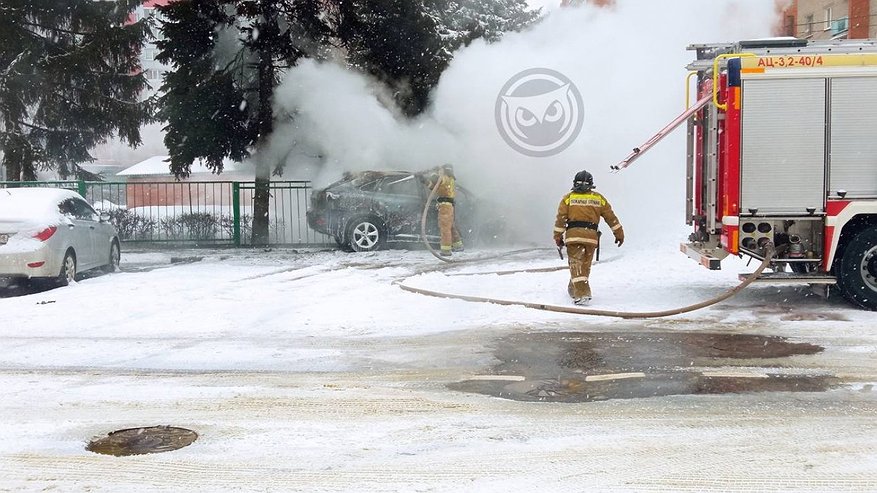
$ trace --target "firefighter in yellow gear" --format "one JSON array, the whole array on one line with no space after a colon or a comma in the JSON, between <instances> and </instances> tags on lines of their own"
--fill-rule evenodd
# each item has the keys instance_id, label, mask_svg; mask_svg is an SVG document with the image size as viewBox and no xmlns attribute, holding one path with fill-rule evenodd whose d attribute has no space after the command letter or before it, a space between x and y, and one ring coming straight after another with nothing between
<instances>
[{"instance_id":1,"label":"firefighter in yellow gear","mask_svg":"<svg viewBox=\"0 0 877 493\"><path fill-rule=\"evenodd\" d=\"M437 204L438 218L441 240L441 256L451 256L453 252L460 252L464 250L464 245L459 231L455 223L455 209L456 185L453 165L447 164L440 168L437 178L439 184L437 195ZM435 187L435 182L430 184L430 188Z\"/></svg>"},{"instance_id":2,"label":"firefighter in yellow gear","mask_svg":"<svg viewBox=\"0 0 877 493\"><path fill-rule=\"evenodd\" d=\"M600 218L604 219L613 232L616 244L620 247L624 241L624 230L607 199L601 194L594 190L593 176L585 170L575 176L572 191L563 197L559 205L554 230L554 239L558 248L567 247L568 257L571 279L568 287L569 293L576 305L583 305L591 300L592 295L589 279L592 261L599 244L599 236L598 229Z\"/></svg>"}]
</instances>

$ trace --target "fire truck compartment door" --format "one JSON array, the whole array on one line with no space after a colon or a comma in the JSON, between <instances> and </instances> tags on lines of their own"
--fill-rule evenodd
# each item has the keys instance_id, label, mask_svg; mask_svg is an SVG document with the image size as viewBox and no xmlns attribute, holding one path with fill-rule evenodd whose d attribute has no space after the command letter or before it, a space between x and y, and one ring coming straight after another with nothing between
<instances>
[{"instance_id":1,"label":"fire truck compartment door","mask_svg":"<svg viewBox=\"0 0 877 493\"><path fill-rule=\"evenodd\" d=\"M825 195L826 83L825 78L775 78L745 80L743 84L741 178L741 210L757 209L759 214L806 214L809 207L824 212Z\"/></svg>"},{"instance_id":2,"label":"fire truck compartment door","mask_svg":"<svg viewBox=\"0 0 877 493\"><path fill-rule=\"evenodd\" d=\"M849 198L870 198L877 197L877 76L854 78L831 78L831 117L830 124L831 134L829 194L836 197L838 191L846 191Z\"/></svg>"}]
</instances>

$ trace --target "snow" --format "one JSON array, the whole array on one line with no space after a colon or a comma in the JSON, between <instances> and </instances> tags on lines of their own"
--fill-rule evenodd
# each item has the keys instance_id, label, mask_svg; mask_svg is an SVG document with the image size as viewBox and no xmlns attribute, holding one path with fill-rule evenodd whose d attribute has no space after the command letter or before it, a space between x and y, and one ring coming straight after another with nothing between
<instances>
[{"instance_id":1,"label":"snow","mask_svg":"<svg viewBox=\"0 0 877 493\"><path fill-rule=\"evenodd\" d=\"M0 488L111 491L240 490L311 491L504 491L611 490L621 491L786 490L872 490L877 478L875 435L877 330L873 314L790 287L751 287L726 304L671 319L637 323L425 297L402 291L393 281L447 292L567 305L566 272L496 275L493 271L564 266L550 247L483 263L446 267L423 251L396 250L362 255L324 250L196 250L123 252L122 272L85 278L71 287L20 296L0 296L1 341L0 463L5 463ZM823 357L799 357L778 371L850 375L856 386L822 393L768 393L670 397L575 404L517 402L449 390L444 385L483 373L495 361L491 350L497 337L536 331L710 331L778 335L826 346ZM696 302L735 285L744 263L731 259L720 272L705 270L674 249L659 245L653 250L607 247L592 273L596 308L655 310ZM83 449L88 440L117 429L165 424L195 429L201 436L192 446L170 453L126 458L100 457ZM807 321L783 321L790 313L832 315ZM758 369L744 365L710 370L758 375ZM171 264L170 259L198 256L201 262ZM497 252L469 251L461 258L476 258Z\"/></svg>"},{"instance_id":2,"label":"snow","mask_svg":"<svg viewBox=\"0 0 877 493\"><path fill-rule=\"evenodd\" d=\"M0 189L0 221L18 222L23 221L43 224L53 224L59 217L58 205L65 199L80 197L77 193L69 190L54 188L8 188Z\"/></svg>"},{"instance_id":3,"label":"snow","mask_svg":"<svg viewBox=\"0 0 877 493\"><path fill-rule=\"evenodd\" d=\"M56 226L62 223L63 219L57 205L65 199L80 197L76 193L68 190L53 188L18 188L16 189L0 189L0 234L9 234L7 243L0 245L0 255L9 255L39 250L45 244L32 237L49 226Z\"/></svg>"},{"instance_id":4,"label":"snow","mask_svg":"<svg viewBox=\"0 0 877 493\"><path fill-rule=\"evenodd\" d=\"M153 156L118 173L117 176L146 176L157 175L168 176L172 174L169 167L170 156ZM223 161L223 168L224 172L244 171L252 171L252 166L227 159ZM211 169L201 160L197 160L191 165L191 174L212 174Z\"/></svg>"},{"instance_id":5,"label":"snow","mask_svg":"<svg viewBox=\"0 0 877 493\"><path fill-rule=\"evenodd\" d=\"M232 217L234 212L234 208L228 205L212 204L196 204L165 206L143 206L131 208L131 211L145 218L149 218L158 220L162 219L179 217L186 214L201 213L209 213L218 216L225 216ZM252 214L252 207L245 206L240 208L241 214L244 216Z\"/></svg>"}]
</instances>

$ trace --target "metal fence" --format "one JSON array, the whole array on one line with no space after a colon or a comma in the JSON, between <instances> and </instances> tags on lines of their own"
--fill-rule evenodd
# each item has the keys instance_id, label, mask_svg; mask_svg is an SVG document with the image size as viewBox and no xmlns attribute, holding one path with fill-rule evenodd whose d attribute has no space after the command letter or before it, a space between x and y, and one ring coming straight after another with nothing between
<instances>
[{"instance_id":1,"label":"metal fence","mask_svg":"<svg viewBox=\"0 0 877 493\"><path fill-rule=\"evenodd\" d=\"M251 243L255 182L225 182L217 181L195 182L96 182L74 181L20 182L0 182L0 188L25 187L53 187L70 189L78 192L99 211L108 213L123 242L132 243L158 243L207 244L244 246ZM311 183L306 181L280 181L269 183L269 244L277 246L317 246L334 244L334 239L309 228L306 216L312 191Z\"/></svg>"}]
</instances>

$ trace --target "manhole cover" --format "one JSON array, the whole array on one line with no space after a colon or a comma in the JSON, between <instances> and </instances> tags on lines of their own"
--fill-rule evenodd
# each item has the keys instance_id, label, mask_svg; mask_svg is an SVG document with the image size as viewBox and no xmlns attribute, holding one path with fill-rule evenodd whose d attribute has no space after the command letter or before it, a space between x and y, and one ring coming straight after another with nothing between
<instances>
[{"instance_id":1,"label":"manhole cover","mask_svg":"<svg viewBox=\"0 0 877 493\"><path fill-rule=\"evenodd\" d=\"M125 429L112 432L105 437L92 440L85 448L90 451L101 454L117 456L126 456L168 452L188 446L198 438L197 433L189 429L167 426L148 427Z\"/></svg>"}]
</instances>

